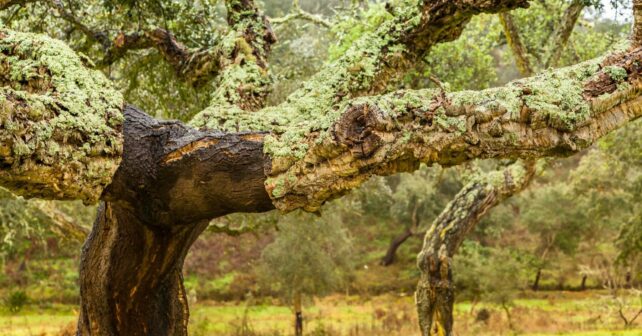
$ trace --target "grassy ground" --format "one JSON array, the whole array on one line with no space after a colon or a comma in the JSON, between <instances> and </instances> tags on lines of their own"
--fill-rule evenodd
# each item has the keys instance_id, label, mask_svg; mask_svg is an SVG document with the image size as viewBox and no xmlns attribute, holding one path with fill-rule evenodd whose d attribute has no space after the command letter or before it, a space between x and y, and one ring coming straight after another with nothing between
<instances>
[{"instance_id":1,"label":"grassy ground","mask_svg":"<svg viewBox=\"0 0 642 336\"><path fill-rule=\"evenodd\" d=\"M513 328L510 328L505 312L499 306L483 303L474 305L465 301L456 305L457 335L518 335L543 336L558 335L591 336L642 336L642 321L638 321L635 327L623 331L623 325L604 294L600 292L573 293L569 292L548 292L529 295L516 301L510 310ZM356 297L335 296L322 299L310 304L305 312L307 334L317 336L327 335L366 336L411 336L416 335L416 319L412 297L387 295L367 299ZM211 335L257 336L270 335L290 335L292 314L288 308L273 304L252 305L208 302L199 302L193 306L190 330L192 336ZM0 312L0 335L7 336L57 335L60 330L74 324L76 316L75 307L66 305L54 305L46 307L27 307L15 315L5 311ZM490 313L485 321L476 321L482 309ZM634 307L628 310L630 316Z\"/></svg>"}]
</instances>

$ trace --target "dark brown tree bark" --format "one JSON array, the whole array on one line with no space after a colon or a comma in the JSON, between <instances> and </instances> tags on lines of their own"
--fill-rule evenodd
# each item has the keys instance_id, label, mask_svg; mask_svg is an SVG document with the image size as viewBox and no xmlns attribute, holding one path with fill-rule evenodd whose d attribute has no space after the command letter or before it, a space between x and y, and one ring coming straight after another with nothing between
<instances>
[{"instance_id":1,"label":"dark brown tree bark","mask_svg":"<svg viewBox=\"0 0 642 336\"><path fill-rule=\"evenodd\" d=\"M541 277L542 271L541 269L538 269L533 283L532 287L531 287L533 291L538 291L539 289L539 285Z\"/></svg>"},{"instance_id":2,"label":"dark brown tree bark","mask_svg":"<svg viewBox=\"0 0 642 336\"><path fill-rule=\"evenodd\" d=\"M525 164L516 163L504 170L491 173L469 182L455 197L435 220L426 234L422 250L418 256L418 266L421 272L421 276L416 293L416 301L422 335L427 336L448 336L453 335L453 314L455 295L452 273L452 258L468 232L473 229L485 214L503 200L522 190L529 184L535 172L534 163L530 162Z\"/></svg>"},{"instance_id":3,"label":"dark brown tree bark","mask_svg":"<svg viewBox=\"0 0 642 336\"><path fill-rule=\"evenodd\" d=\"M396 260L396 254L399 247L411 237L415 234L408 227L404 232L394 238L391 242L383 258L381 259L380 264L383 266L389 266L393 264Z\"/></svg>"},{"instance_id":4,"label":"dark brown tree bark","mask_svg":"<svg viewBox=\"0 0 642 336\"><path fill-rule=\"evenodd\" d=\"M419 226L419 219L417 215L419 204L416 199L410 204L412 204L409 210L411 211L411 221L410 225L405 228L403 233L393 238L383 258L381 259L380 264L383 266L389 266L393 264L396 259L396 255L397 251L401 245L414 235Z\"/></svg>"},{"instance_id":5,"label":"dark brown tree bark","mask_svg":"<svg viewBox=\"0 0 642 336\"><path fill-rule=\"evenodd\" d=\"M126 107L125 148L121 165L105 195L92 231L83 248L80 270L81 312L78 327L78 335L186 335L189 312L182 282L182 265L187 251L212 218L239 211L266 211L274 208L264 188L264 156L262 152L261 134L251 133L234 135L192 130L176 122L159 122L132 107Z\"/></svg>"}]
</instances>

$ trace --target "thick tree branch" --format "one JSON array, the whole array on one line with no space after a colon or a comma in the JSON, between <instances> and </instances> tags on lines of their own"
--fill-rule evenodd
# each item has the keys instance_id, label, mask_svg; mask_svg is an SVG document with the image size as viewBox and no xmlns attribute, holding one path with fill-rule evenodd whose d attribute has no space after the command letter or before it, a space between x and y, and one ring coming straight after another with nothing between
<instances>
[{"instance_id":1,"label":"thick tree branch","mask_svg":"<svg viewBox=\"0 0 642 336\"><path fill-rule=\"evenodd\" d=\"M469 91L446 94L436 90L402 91L379 97L365 97L348 102L325 119L315 122L312 131L300 134L304 120L298 119L292 128L273 128L273 135L266 138L266 151L272 154L272 166L266 186L277 207L283 210L290 210L301 207L314 212L327 200L355 187L374 174L382 175L417 169L420 162L450 166L476 158L520 157L525 158L569 155L587 147L606 133L640 116L642 109L639 103L639 78L641 69L642 50L637 49L631 53L614 55L604 60L595 60L510 83L504 87L475 92ZM305 150L294 151L298 147Z\"/></svg>"},{"instance_id":2,"label":"thick tree branch","mask_svg":"<svg viewBox=\"0 0 642 336\"><path fill-rule=\"evenodd\" d=\"M259 10L253 0L226 0L227 18L231 31L226 39L234 41L235 46L231 53L222 60L222 70L214 83L214 89L211 95L210 110L231 110L241 113L258 110L264 106L265 100L271 89L272 81L268 66L268 58L272 44L277 41L268 20Z\"/></svg>"},{"instance_id":3,"label":"thick tree branch","mask_svg":"<svg viewBox=\"0 0 642 336\"><path fill-rule=\"evenodd\" d=\"M509 46L515 59L516 66L523 77L528 77L533 75L533 68L527 54L527 51L521 40L520 34L518 28L515 24L513 16L509 13L499 13L500 24L501 23Z\"/></svg>"},{"instance_id":4,"label":"thick tree branch","mask_svg":"<svg viewBox=\"0 0 642 336\"><path fill-rule=\"evenodd\" d=\"M468 233L474 228L488 211L508 198L524 189L530 182L535 172L534 161L526 163L516 163L502 171L498 171L473 178L455 197L435 220L426 234L423 247L418 257L418 265L421 272L421 277L416 294L416 301L422 335L429 336L453 335L454 284L452 282L452 258Z\"/></svg>"},{"instance_id":5,"label":"thick tree branch","mask_svg":"<svg viewBox=\"0 0 642 336\"><path fill-rule=\"evenodd\" d=\"M285 103L278 107L279 115L274 117L274 122L284 125L296 123L297 118L324 119L326 114L346 100L360 96L385 92L390 83L397 79L436 44L456 39L473 16L482 13L495 13L528 6L528 0L498 0L486 1L482 0L428 1L411 0L402 2L397 7L389 8L392 17L385 22L374 32L366 35L360 39L339 59L327 65L287 99ZM248 130L259 130L262 125L245 122L242 111L219 107L215 101L211 107L198 114L191 122L192 126L233 131ZM269 108L264 114L274 110Z\"/></svg>"},{"instance_id":6,"label":"thick tree branch","mask_svg":"<svg viewBox=\"0 0 642 336\"><path fill-rule=\"evenodd\" d=\"M122 96L100 72L87 68L87 60L79 57L63 43L40 35L19 33L4 29L0 31L0 108L0 183L21 196L61 199L81 199L89 203L97 202L104 188L109 184L121 160L122 148L122 110L124 103Z\"/></svg>"}]
</instances>

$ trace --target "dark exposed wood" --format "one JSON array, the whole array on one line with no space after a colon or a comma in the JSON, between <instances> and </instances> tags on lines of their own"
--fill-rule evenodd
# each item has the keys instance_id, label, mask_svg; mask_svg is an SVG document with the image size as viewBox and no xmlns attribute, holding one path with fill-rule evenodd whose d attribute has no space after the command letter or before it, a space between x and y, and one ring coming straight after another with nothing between
<instances>
[{"instance_id":1,"label":"dark exposed wood","mask_svg":"<svg viewBox=\"0 0 642 336\"><path fill-rule=\"evenodd\" d=\"M189 248L211 219L232 212L253 212L269 210L273 207L264 187L264 163L270 163L263 155L261 133L226 134L193 130L173 121L159 122L133 107L126 107L125 146L122 163L111 186L106 190L93 230L83 248L80 271L81 291L81 314L78 327L80 335L187 335L188 308L182 283L182 263Z\"/></svg>"}]
</instances>

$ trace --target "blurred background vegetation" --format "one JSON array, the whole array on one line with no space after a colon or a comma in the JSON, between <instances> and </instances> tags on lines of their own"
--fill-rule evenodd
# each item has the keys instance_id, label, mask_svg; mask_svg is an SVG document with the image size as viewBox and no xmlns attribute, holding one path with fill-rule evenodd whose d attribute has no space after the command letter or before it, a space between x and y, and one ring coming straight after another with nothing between
<instances>
[{"instance_id":1,"label":"blurred background vegetation","mask_svg":"<svg viewBox=\"0 0 642 336\"><path fill-rule=\"evenodd\" d=\"M234 215L215 220L194 245L185 263L185 283L193 309L191 324L192 335L284 335L292 333L292 304L302 297L307 335L414 335L417 331L412 295L419 275L415 263L426 229L467 180L478 174L503 167L510 162L483 161L456 168L424 167L414 174L375 178L349 195L326 205L320 213ZM457 285L456 328L460 335L513 334L642 335L642 317L632 321L642 304L642 238L642 121L638 121L612 134L578 156L541 163L538 176L525 191L495 207L469 235L455 259L455 278ZM81 245L92 224L95 209L76 202L48 202L18 198L0 189L0 335L42 335L72 328L78 296L77 268ZM36 1L0 13L1 23L17 30L39 32L58 37L99 63L102 53L100 37L88 38L82 26L111 33L166 27L191 48L211 48L225 31L223 2L214 0L74 0L59 2ZM357 39L389 18L383 1L366 1L262 0L266 15L276 19L273 27L279 39L269 60L276 84L268 102L279 103L325 63L338 57ZM432 87L439 81L446 90L482 89L501 85L520 76L497 15L475 16L459 40L439 45L399 83L391 84L391 89ZM127 101L160 118L187 120L207 104L209 86L193 87L181 81L155 50L140 50L103 69L123 91ZM587 60L623 44L630 28L626 1L591 1L583 1L586 7L560 57L559 67ZM531 61L540 70L549 39L571 0L538 0L529 9L512 12ZM312 13L317 20L306 20L291 14ZM222 230L220 222L233 223L234 230ZM68 13L80 21L69 21Z\"/></svg>"}]
</instances>

